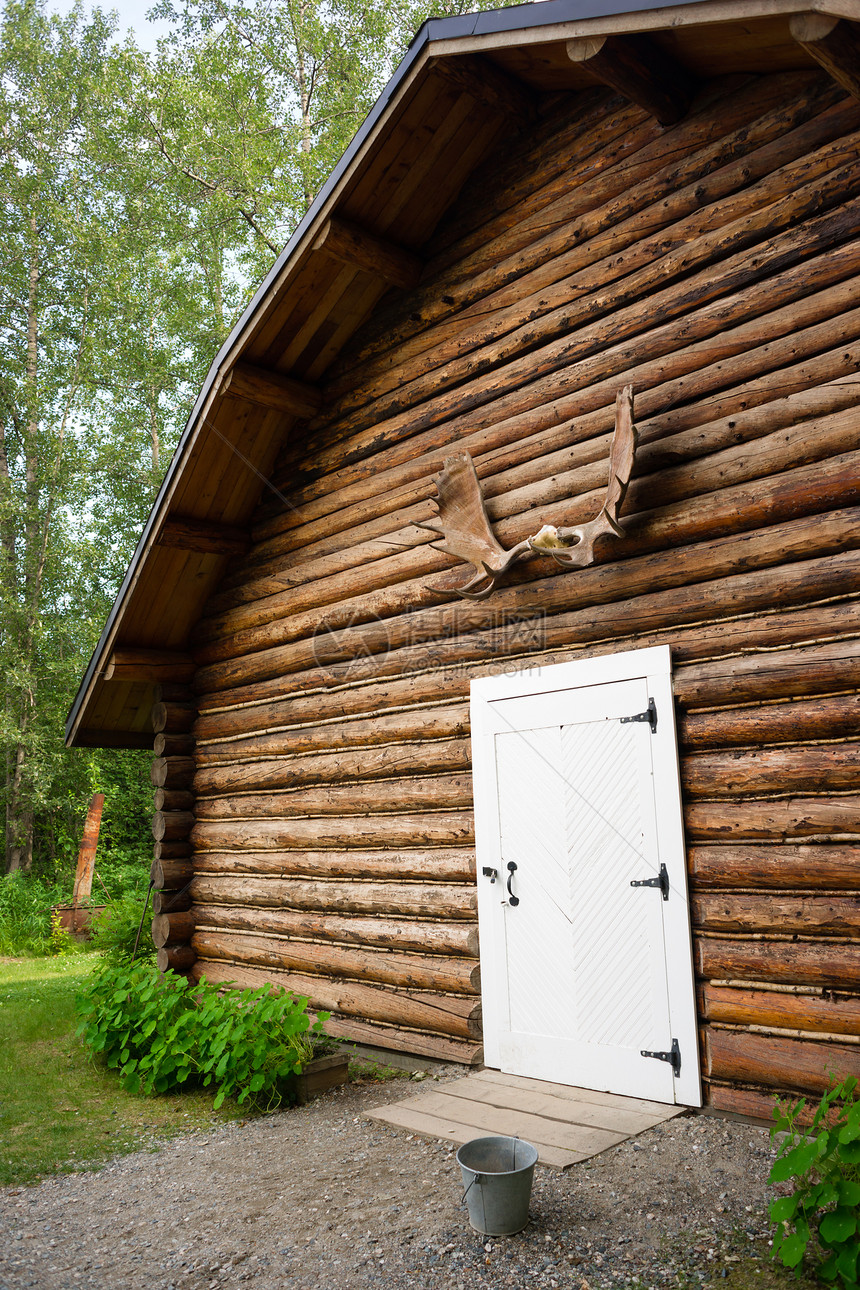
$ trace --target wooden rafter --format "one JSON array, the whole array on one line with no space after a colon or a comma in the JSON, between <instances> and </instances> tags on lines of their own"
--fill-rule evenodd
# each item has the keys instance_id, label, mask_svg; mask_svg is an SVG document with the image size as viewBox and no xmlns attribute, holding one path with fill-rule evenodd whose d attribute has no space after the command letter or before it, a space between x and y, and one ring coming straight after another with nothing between
<instances>
[{"instance_id":1,"label":"wooden rafter","mask_svg":"<svg viewBox=\"0 0 860 1290\"><path fill-rule=\"evenodd\" d=\"M182 652L166 651L130 646L118 646L111 654L103 673L104 680L127 680L157 683L190 681L194 671L194 664L190 656Z\"/></svg>"},{"instance_id":2,"label":"wooden rafter","mask_svg":"<svg viewBox=\"0 0 860 1290\"><path fill-rule=\"evenodd\" d=\"M104 730L88 727L76 733L73 746L84 747L109 748L131 748L145 750L152 750L152 735L146 731Z\"/></svg>"},{"instance_id":3,"label":"wooden rafter","mask_svg":"<svg viewBox=\"0 0 860 1290\"><path fill-rule=\"evenodd\" d=\"M312 417L321 407L321 395L316 386L244 361L238 361L222 381L221 392L264 407L271 408L304 418Z\"/></svg>"},{"instance_id":4,"label":"wooden rafter","mask_svg":"<svg viewBox=\"0 0 860 1290\"><path fill-rule=\"evenodd\" d=\"M324 253L340 261L376 274L393 285L406 289L414 287L419 281L423 265L422 260L412 252L349 221L332 216L325 224L314 244L313 249Z\"/></svg>"},{"instance_id":5,"label":"wooden rafter","mask_svg":"<svg viewBox=\"0 0 860 1290\"><path fill-rule=\"evenodd\" d=\"M455 57L437 58L432 59L430 65L435 72L443 76L447 82L494 112L512 117L519 122L533 121L537 113L537 96L524 82L504 71L491 60L475 54L466 54Z\"/></svg>"},{"instance_id":6,"label":"wooden rafter","mask_svg":"<svg viewBox=\"0 0 860 1290\"><path fill-rule=\"evenodd\" d=\"M825 69L834 80L856 98L860 98L860 31L856 25L849 21L818 13L806 13L792 16L790 27L792 37L811 57Z\"/></svg>"},{"instance_id":7,"label":"wooden rafter","mask_svg":"<svg viewBox=\"0 0 860 1290\"><path fill-rule=\"evenodd\" d=\"M227 556L244 554L250 546L250 538L246 531L238 527L177 515L166 517L156 540L157 545L202 553Z\"/></svg>"},{"instance_id":8,"label":"wooden rafter","mask_svg":"<svg viewBox=\"0 0 860 1290\"><path fill-rule=\"evenodd\" d=\"M644 35L628 36L579 37L569 40L566 45L568 59L585 69L598 80L614 89L665 125L675 124L687 114L694 89L694 81L690 73L655 42Z\"/></svg>"}]
</instances>

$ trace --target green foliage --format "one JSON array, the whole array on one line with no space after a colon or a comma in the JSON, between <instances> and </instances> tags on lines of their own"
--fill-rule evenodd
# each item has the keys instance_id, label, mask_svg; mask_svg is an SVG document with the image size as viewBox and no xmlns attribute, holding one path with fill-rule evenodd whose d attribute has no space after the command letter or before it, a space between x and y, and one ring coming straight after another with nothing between
<instances>
[{"instance_id":1,"label":"green foliage","mask_svg":"<svg viewBox=\"0 0 860 1290\"><path fill-rule=\"evenodd\" d=\"M773 1253L787 1268L799 1268L808 1252L818 1260L816 1275L823 1281L840 1284L846 1290L857 1286L860 1243L860 1099L857 1094L858 1081L852 1076L825 1092L808 1127L799 1124L805 1098L795 1104L777 1103L771 1137L785 1134L769 1178L772 1183L792 1182L794 1189L790 1195L777 1197L770 1205L769 1214L776 1227Z\"/></svg>"},{"instance_id":2,"label":"green foliage","mask_svg":"<svg viewBox=\"0 0 860 1290\"><path fill-rule=\"evenodd\" d=\"M61 894L58 888L23 873L17 872L0 878L0 956L18 956L49 955L55 951L52 942L51 907L61 901Z\"/></svg>"},{"instance_id":3,"label":"green foliage","mask_svg":"<svg viewBox=\"0 0 860 1290\"><path fill-rule=\"evenodd\" d=\"M80 954L0 962L0 1186L19 1186L56 1172L85 1167L121 1152L144 1150L164 1137L197 1128L208 1128L242 1113L232 1102L214 1112L211 1094L203 1090L155 1099L132 1095L123 1088L113 1073L94 1061L76 1037L75 995L96 966L95 955Z\"/></svg>"},{"instance_id":4,"label":"green foliage","mask_svg":"<svg viewBox=\"0 0 860 1290\"><path fill-rule=\"evenodd\" d=\"M315 1037L323 1033L324 1013L312 1024L307 1014L307 999L268 989L227 990L203 981L192 987L171 971L161 976L152 966L133 965L100 968L79 996L78 1007L82 1020L78 1032L88 1047L118 1073L124 1087L132 1093L160 1094L200 1084L215 1089L215 1109L228 1097L254 1105L274 1106L290 1098L290 1079L312 1058Z\"/></svg>"},{"instance_id":5,"label":"green foliage","mask_svg":"<svg viewBox=\"0 0 860 1290\"><path fill-rule=\"evenodd\" d=\"M94 919L91 940L92 948L101 952L105 962L115 968L133 962L153 962L157 954L151 936L152 916L151 902L144 896L126 896L110 905Z\"/></svg>"}]
</instances>

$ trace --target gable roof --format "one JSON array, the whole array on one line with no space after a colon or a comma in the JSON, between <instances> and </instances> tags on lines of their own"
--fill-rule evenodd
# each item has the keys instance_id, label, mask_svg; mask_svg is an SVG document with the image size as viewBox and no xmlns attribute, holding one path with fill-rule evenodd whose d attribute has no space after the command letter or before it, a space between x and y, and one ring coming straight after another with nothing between
<instances>
[{"instance_id":1,"label":"gable roof","mask_svg":"<svg viewBox=\"0 0 860 1290\"><path fill-rule=\"evenodd\" d=\"M393 294L416 288L424 266L422 250L472 172L515 124L525 125L549 94L580 94L584 105L599 84L619 86L594 50L642 58L646 110L672 117L661 96L671 80L816 67L816 57L792 33L791 17L814 12L835 17L860 17L860 0L704 0L655 6L640 0L544 0L535 4L426 22L352 142L212 363L67 719L66 740L69 745L151 747L150 710L156 683L191 680L190 644L194 626L229 562L251 545L247 527L283 442L300 426L311 442L325 433L326 380L344 345ZM579 41L575 58L567 42Z\"/></svg>"}]
</instances>

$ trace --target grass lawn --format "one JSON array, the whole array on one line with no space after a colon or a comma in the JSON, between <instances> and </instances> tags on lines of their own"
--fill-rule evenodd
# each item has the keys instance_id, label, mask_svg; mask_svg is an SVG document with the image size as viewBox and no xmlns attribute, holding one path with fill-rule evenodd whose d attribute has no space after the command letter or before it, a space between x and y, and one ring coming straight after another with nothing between
<instances>
[{"instance_id":1,"label":"grass lawn","mask_svg":"<svg viewBox=\"0 0 860 1290\"><path fill-rule=\"evenodd\" d=\"M226 1104L217 1113L212 1109L212 1093L194 1092L151 1099L131 1095L122 1089L114 1074L94 1063L75 1035L77 1020L74 1007L74 994L99 960L95 954L78 954L49 958L18 960L0 959L0 1185L26 1184L51 1173L78 1168L120 1152L139 1149L161 1137L196 1127L207 1127L242 1114L241 1108Z\"/></svg>"}]
</instances>

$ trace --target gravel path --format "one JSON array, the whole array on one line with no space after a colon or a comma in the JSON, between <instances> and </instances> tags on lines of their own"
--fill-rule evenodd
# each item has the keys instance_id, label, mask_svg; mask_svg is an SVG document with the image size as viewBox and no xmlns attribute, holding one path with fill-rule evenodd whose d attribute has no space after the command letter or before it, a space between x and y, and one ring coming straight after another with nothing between
<instances>
[{"instance_id":1,"label":"gravel path","mask_svg":"<svg viewBox=\"0 0 860 1290\"><path fill-rule=\"evenodd\" d=\"M388 1290L473 1290L478 1287L571 1287L581 1290L626 1286L689 1286L720 1277L768 1231L763 1209L771 1154L767 1131L699 1115L675 1119L564 1173L536 1169L529 1228L515 1238L481 1240L468 1226L454 1150L362 1119L363 1110L416 1093L412 1081L336 1089L304 1107L184 1136L111 1161L99 1170L55 1177L31 1188L3 1191L0 1215L0 1290L91 1288L98 1290L220 1290L247 1285L255 1290Z\"/></svg>"}]
</instances>

